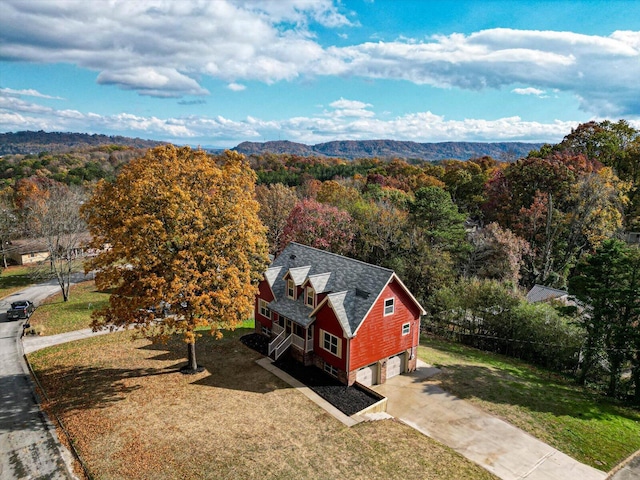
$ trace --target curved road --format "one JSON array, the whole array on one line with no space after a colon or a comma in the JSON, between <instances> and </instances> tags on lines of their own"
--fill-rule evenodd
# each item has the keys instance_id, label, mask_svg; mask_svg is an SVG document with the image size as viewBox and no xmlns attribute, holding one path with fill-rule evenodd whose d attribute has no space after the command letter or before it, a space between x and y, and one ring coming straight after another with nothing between
<instances>
[{"instance_id":1,"label":"curved road","mask_svg":"<svg viewBox=\"0 0 640 480\"><path fill-rule=\"evenodd\" d=\"M31 287L0 300L0 480L29 479L74 479L62 457L70 458L69 452L60 445L54 430L45 414L40 409L23 355L20 336L23 320L6 321L6 312L11 302L25 299L32 300L37 306L42 300L60 291L56 282Z\"/></svg>"}]
</instances>

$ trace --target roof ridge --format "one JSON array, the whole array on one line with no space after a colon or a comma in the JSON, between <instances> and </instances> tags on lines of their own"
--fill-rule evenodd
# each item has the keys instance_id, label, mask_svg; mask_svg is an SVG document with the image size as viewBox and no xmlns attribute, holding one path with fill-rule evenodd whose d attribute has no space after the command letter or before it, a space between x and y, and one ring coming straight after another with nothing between
<instances>
[{"instance_id":1,"label":"roof ridge","mask_svg":"<svg viewBox=\"0 0 640 480\"><path fill-rule=\"evenodd\" d=\"M373 264L369 263L356 259L325 250L320 249L306 245L296 242L290 242L290 244L294 244L302 247L310 249L315 250L324 254L327 254L335 256L348 260L352 262L359 263L367 266L372 267L392 273L395 273L394 270L388 268Z\"/></svg>"}]
</instances>

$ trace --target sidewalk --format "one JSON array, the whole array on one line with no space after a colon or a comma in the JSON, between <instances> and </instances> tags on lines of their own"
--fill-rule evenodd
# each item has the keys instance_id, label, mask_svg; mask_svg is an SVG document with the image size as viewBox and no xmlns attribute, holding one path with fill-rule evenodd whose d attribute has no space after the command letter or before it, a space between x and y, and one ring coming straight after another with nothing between
<instances>
[{"instance_id":1,"label":"sidewalk","mask_svg":"<svg viewBox=\"0 0 640 480\"><path fill-rule=\"evenodd\" d=\"M103 330L94 332L90 329L83 329L75 331L48 336L35 336L27 335L22 338L24 353L28 354L41 349L60 344L95 336L111 333L109 330Z\"/></svg>"}]
</instances>

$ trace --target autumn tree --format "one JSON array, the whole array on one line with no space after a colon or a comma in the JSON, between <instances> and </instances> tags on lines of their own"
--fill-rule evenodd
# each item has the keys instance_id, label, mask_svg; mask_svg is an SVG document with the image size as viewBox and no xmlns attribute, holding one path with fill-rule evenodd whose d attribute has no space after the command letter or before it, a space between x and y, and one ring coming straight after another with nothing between
<instances>
[{"instance_id":1,"label":"autumn tree","mask_svg":"<svg viewBox=\"0 0 640 480\"><path fill-rule=\"evenodd\" d=\"M188 363L182 370L189 373L199 370L196 358L196 340L203 328L219 339L223 329L233 328L251 315L258 283L268 263L268 251L265 230L258 217L259 206L254 197L255 176L241 155L228 151L216 158L187 147L164 146L148 151L146 155L126 165L113 183L99 182L92 197L81 210L92 234L94 247L109 246L85 267L97 270L96 281L97 288L113 290L108 305L94 314L93 329L134 325L146 336L154 340L164 340L174 332L181 333L187 345ZM160 304L170 305L170 314L163 318L151 308Z\"/></svg>"},{"instance_id":2,"label":"autumn tree","mask_svg":"<svg viewBox=\"0 0 640 480\"><path fill-rule=\"evenodd\" d=\"M60 287L64 302L68 301L72 275L81 271L82 267L78 261L78 252L84 248L86 225L79 212L81 206L85 198L85 194L80 188L67 186L53 181L45 188L38 190L39 194L26 197L23 201L24 214L26 215L31 235L42 239L46 246L48 253L47 261L36 268L35 272L38 277L49 277L53 275Z\"/></svg>"},{"instance_id":3,"label":"autumn tree","mask_svg":"<svg viewBox=\"0 0 640 480\"><path fill-rule=\"evenodd\" d=\"M2 263L0 264L0 268L7 268L7 249L10 239L11 241L15 237L19 230L18 225L18 217L12 198L12 191L10 188L0 191L0 254L2 257Z\"/></svg>"},{"instance_id":4,"label":"autumn tree","mask_svg":"<svg viewBox=\"0 0 640 480\"><path fill-rule=\"evenodd\" d=\"M269 185L258 185L255 191L257 200L260 205L259 216L264 225L267 227L267 236L269 244L269 250L271 254L275 254L278 250L282 234L287 223L287 219L298 200L295 190L280 183Z\"/></svg>"},{"instance_id":5,"label":"autumn tree","mask_svg":"<svg viewBox=\"0 0 640 480\"><path fill-rule=\"evenodd\" d=\"M298 202L291 212L282 236L280 246L280 252L289 242L293 241L321 249L344 255L351 252L355 233L355 229L352 217L346 212L335 207L323 204L313 200L306 199Z\"/></svg>"},{"instance_id":6,"label":"autumn tree","mask_svg":"<svg viewBox=\"0 0 640 480\"><path fill-rule=\"evenodd\" d=\"M481 278L492 279L509 282L514 289L518 287L520 276L520 270L524 261L524 257L530 253L530 247L527 241L519 237L509 230L504 229L494 222L481 229L477 230L470 235L470 241L472 248L466 267L466 273L470 276L477 276Z\"/></svg>"}]
</instances>

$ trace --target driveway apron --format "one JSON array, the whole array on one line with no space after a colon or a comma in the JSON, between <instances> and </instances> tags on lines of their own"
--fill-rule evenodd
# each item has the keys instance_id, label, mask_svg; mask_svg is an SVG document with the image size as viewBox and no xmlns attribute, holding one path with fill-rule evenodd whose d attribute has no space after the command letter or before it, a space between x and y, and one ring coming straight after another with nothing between
<instances>
[{"instance_id":1,"label":"driveway apron","mask_svg":"<svg viewBox=\"0 0 640 480\"><path fill-rule=\"evenodd\" d=\"M388 398L387 412L408 425L448 446L504 480L564 480L568 479L591 480L604 480L607 474L577 461L506 422L486 413L467 402L447 393L439 387L427 383L427 378L433 374L435 369L422 363L416 372L393 377L384 384L372 388Z\"/></svg>"}]
</instances>

